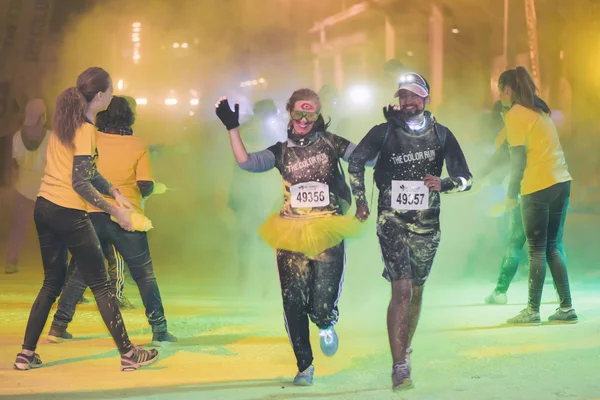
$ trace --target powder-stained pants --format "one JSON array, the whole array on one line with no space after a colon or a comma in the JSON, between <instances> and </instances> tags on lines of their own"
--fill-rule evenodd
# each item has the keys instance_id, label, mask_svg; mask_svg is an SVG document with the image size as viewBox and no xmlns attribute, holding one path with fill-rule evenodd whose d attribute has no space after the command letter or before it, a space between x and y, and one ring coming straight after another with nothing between
<instances>
[{"instance_id":1,"label":"powder-stained pants","mask_svg":"<svg viewBox=\"0 0 600 400\"><path fill-rule=\"evenodd\" d=\"M311 259L300 253L281 250L277 250L277 260L283 301L285 324L297 361L299 371L303 371L311 365L313 360L309 331L309 317L321 330L336 324L338 317L338 311L337 304L340 297L343 281L345 262L345 246L343 242L338 245L327 250L315 258Z\"/></svg>"},{"instance_id":2,"label":"powder-stained pants","mask_svg":"<svg viewBox=\"0 0 600 400\"><path fill-rule=\"evenodd\" d=\"M440 241L441 233L439 229L435 229L429 232L417 233L407 229L399 218L399 214L393 211L380 212L377 227L377 233L384 263L383 277L390 282L398 280L411 279L414 285L423 286L429 276Z\"/></svg>"}]
</instances>

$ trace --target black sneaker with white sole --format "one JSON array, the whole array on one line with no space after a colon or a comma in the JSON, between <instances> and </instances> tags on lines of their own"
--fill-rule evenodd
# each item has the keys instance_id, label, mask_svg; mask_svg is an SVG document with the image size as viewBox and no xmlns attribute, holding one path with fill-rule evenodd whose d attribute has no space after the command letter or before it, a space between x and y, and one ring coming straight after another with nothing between
<instances>
[{"instance_id":1,"label":"black sneaker with white sole","mask_svg":"<svg viewBox=\"0 0 600 400\"><path fill-rule=\"evenodd\" d=\"M166 346L172 343L175 343L179 340L175 336L168 332L154 332L153 335L152 341L152 345L157 347Z\"/></svg>"},{"instance_id":2,"label":"black sneaker with white sole","mask_svg":"<svg viewBox=\"0 0 600 400\"><path fill-rule=\"evenodd\" d=\"M575 311L572 307L570 310L565 311L558 308L553 315L549 316L548 321L553 323L574 324L578 322L578 317Z\"/></svg>"},{"instance_id":3,"label":"black sneaker with white sole","mask_svg":"<svg viewBox=\"0 0 600 400\"><path fill-rule=\"evenodd\" d=\"M52 343L56 344L65 342L73 339L72 335L66 331L66 328L59 327L54 325L52 325L48 334L47 339L48 343Z\"/></svg>"}]
</instances>

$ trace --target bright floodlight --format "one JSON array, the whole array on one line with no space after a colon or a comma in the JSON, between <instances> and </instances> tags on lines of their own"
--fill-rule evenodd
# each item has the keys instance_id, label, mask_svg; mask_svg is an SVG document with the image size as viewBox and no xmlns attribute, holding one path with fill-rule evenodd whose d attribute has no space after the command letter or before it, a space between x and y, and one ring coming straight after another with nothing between
<instances>
[{"instance_id":1,"label":"bright floodlight","mask_svg":"<svg viewBox=\"0 0 600 400\"><path fill-rule=\"evenodd\" d=\"M137 104L138 105L143 105L147 104L147 98L137 98L135 99Z\"/></svg>"},{"instance_id":2,"label":"bright floodlight","mask_svg":"<svg viewBox=\"0 0 600 400\"><path fill-rule=\"evenodd\" d=\"M199 99L195 98L190 100L190 105L191 105L195 106L199 104Z\"/></svg>"},{"instance_id":3,"label":"bright floodlight","mask_svg":"<svg viewBox=\"0 0 600 400\"><path fill-rule=\"evenodd\" d=\"M177 99L175 98L169 98L165 99L165 104L168 105L176 105L177 103Z\"/></svg>"},{"instance_id":4,"label":"bright floodlight","mask_svg":"<svg viewBox=\"0 0 600 400\"><path fill-rule=\"evenodd\" d=\"M362 86L356 86L349 89L348 92L349 99L356 105L365 105L371 103L372 95L371 91L368 87L360 85Z\"/></svg>"}]
</instances>

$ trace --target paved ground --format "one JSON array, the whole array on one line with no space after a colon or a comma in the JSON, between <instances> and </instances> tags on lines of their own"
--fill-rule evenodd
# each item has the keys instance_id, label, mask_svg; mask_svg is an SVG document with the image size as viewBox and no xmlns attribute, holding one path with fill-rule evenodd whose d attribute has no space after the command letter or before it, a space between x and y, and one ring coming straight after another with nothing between
<instances>
[{"instance_id":1,"label":"paved ground","mask_svg":"<svg viewBox=\"0 0 600 400\"><path fill-rule=\"evenodd\" d=\"M390 360L385 329L385 310L387 291L359 300L348 299L341 304L341 320L338 326L341 344L338 354L330 359L318 353L318 337L312 337L316 350L316 385L311 388L295 388L290 383L295 372L295 364L281 319L280 307L276 299L252 303L198 296L191 290L173 289L170 284L163 285L171 328L181 339L177 346L161 350L161 360L151 368L131 373L120 373L118 356L103 326L94 303L81 306L70 329L78 340L58 345L47 344L41 339L38 351L44 363L43 369L25 372L13 371L11 364L21 342L29 307L38 286L24 280L24 274L19 277L2 277L0 287L0 394L11 398L52 399L136 398L143 399L287 399L291 398L368 399L404 398L390 392ZM590 399L600 395L598 372L600 364L600 284L577 282L574 293L582 322L573 326L504 327L500 324L523 308L527 288L519 281L511 290L511 298L507 306L483 306L480 301L487 292L480 284L448 285L432 284L429 288L423 319L414 346L414 377L416 389L403 396L408 399ZM149 343L151 336L145 323L142 309L124 312L127 326L137 344ZM556 307L551 284L546 286L542 314L547 317Z\"/></svg>"},{"instance_id":2,"label":"paved ground","mask_svg":"<svg viewBox=\"0 0 600 400\"><path fill-rule=\"evenodd\" d=\"M342 343L336 357L326 358L318 351L318 337L312 337L316 355L315 387L298 389L290 384L297 369L283 324L276 272L269 253L270 264L259 258L251 282L258 295L242 301L236 288L226 282L230 278L235 252L223 245L231 240L232 220L210 220L206 214L190 220L175 220L171 214L153 216L156 229L150 239L170 329L181 339L177 346L161 350L161 360L151 368L130 373L119 372L119 358L94 304L81 305L70 328L77 340L57 346L40 341L38 350L45 367L29 372L12 371L12 363L21 343L29 310L41 283L42 274L34 236L23 258L23 272L13 276L0 275L0 396L15 399L253 399L415 399L456 400L530 399L541 400L600 399L600 283L598 269L600 229L598 216L572 214L567 221L566 241L575 305L582 321L572 326L506 327L501 324L525 306L526 290L525 281L516 282L509 291L509 306L483 306L482 300L491 290L501 256L475 240L493 233L493 227L476 227L463 218L472 210L449 198L445 203L442 244L426 291L423 317L415 341L413 358L415 389L402 395L390 393L390 359L385 324L385 312L389 295L389 285L380 277L381 266L371 225L369 235L349 245L348 262L340 310L341 318L337 328ZM151 337L135 288L128 284L126 292L138 308L124 313L126 324L135 344L147 344ZM546 284L541 316L546 317L556 309L552 285ZM5 241L5 224L0 225L0 248ZM0 220L5 221L7 207L0 208ZM194 234L189 233L192 226L199 226ZM472 268L462 268L469 259Z\"/></svg>"}]
</instances>

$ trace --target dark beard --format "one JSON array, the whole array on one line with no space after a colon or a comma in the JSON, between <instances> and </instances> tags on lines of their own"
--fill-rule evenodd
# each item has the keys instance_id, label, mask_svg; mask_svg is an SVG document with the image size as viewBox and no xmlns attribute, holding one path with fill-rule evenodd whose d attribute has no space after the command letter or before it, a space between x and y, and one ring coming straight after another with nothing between
<instances>
[{"instance_id":1,"label":"dark beard","mask_svg":"<svg viewBox=\"0 0 600 400\"><path fill-rule=\"evenodd\" d=\"M401 118L406 121L414 118L418 116L424 112L424 109L420 109L416 108L415 110L411 111L406 111L405 109L401 109L398 114L399 114L400 118Z\"/></svg>"}]
</instances>

